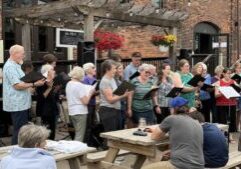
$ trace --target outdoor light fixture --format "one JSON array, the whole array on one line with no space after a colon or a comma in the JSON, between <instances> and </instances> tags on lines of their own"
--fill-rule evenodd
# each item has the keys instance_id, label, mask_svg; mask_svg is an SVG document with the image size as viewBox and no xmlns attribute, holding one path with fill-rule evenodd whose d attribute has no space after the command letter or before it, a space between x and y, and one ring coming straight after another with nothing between
<instances>
[{"instance_id":1,"label":"outdoor light fixture","mask_svg":"<svg viewBox=\"0 0 241 169\"><path fill-rule=\"evenodd\" d=\"M26 21L27 25L29 22L27 19Z\"/></svg>"},{"instance_id":2,"label":"outdoor light fixture","mask_svg":"<svg viewBox=\"0 0 241 169\"><path fill-rule=\"evenodd\" d=\"M42 25L43 21L43 20L41 20L40 22Z\"/></svg>"},{"instance_id":3,"label":"outdoor light fixture","mask_svg":"<svg viewBox=\"0 0 241 169\"><path fill-rule=\"evenodd\" d=\"M59 23L61 20L61 18L58 18Z\"/></svg>"},{"instance_id":4,"label":"outdoor light fixture","mask_svg":"<svg viewBox=\"0 0 241 169\"><path fill-rule=\"evenodd\" d=\"M155 12L155 13L159 13L160 11L160 9L156 9Z\"/></svg>"},{"instance_id":5,"label":"outdoor light fixture","mask_svg":"<svg viewBox=\"0 0 241 169\"><path fill-rule=\"evenodd\" d=\"M133 16L133 12L130 12L129 15L132 16Z\"/></svg>"}]
</instances>

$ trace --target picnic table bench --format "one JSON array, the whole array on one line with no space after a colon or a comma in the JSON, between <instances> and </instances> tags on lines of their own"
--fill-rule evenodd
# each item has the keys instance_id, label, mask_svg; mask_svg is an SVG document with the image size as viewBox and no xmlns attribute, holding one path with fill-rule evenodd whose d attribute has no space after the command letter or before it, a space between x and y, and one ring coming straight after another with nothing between
<instances>
[{"instance_id":1,"label":"picnic table bench","mask_svg":"<svg viewBox=\"0 0 241 169\"><path fill-rule=\"evenodd\" d=\"M86 163L86 159L87 153L93 152L97 150L96 149L91 147L89 147L83 151L81 151L73 153L64 153L57 151L52 150L47 152L53 155L53 156L56 161L57 169L80 169L82 165L83 165ZM0 147L0 160L4 157L8 155L11 150L14 146L7 146L5 147Z\"/></svg>"}]
</instances>

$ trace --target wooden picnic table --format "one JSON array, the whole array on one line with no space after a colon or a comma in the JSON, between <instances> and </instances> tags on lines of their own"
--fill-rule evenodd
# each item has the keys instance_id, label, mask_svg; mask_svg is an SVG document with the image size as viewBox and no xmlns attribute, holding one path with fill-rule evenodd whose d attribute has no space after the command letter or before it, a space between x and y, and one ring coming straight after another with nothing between
<instances>
[{"instance_id":1,"label":"wooden picnic table","mask_svg":"<svg viewBox=\"0 0 241 169\"><path fill-rule=\"evenodd\" d=\"M129 151L133 153L133 154L137 154L137 157L135 162L133 166L133 169L140 169L147 158L152 157L150 158L155 158L157 154L157 150L160 150L160 147L163 147L162 150L166 150L168 147L169 142L168 138L164 140L159 141L155 141L150 138L151 133L147 133L147 136L137 136L133 135L133 132L137 130L137 128L132 128L134 129L128 129L116 131L111 132L101 133L101 137L107 139L107 143L109 147L108 153L107 154L105 158L102 162L101 164L101 168L107 168L111 166L115 168L116 169L125 169L125 167L113 164L118 154L118 153L121 149ZM228 125L222 124L216 124L218 128L219 128L224 131L228 131Z\"/></svg>"},{"instance_id":2,"label":"wooden picnic table","mask_svg":"<svg viewBox=\"0 0 241 169\"><path fill-rule=\"evenodd\" d=\"M53 155L53 156L56 161L57 169L80 169L81 167L85 162L86 156L88 153L96 151L96 149L92 147L88 147L86 150L74 153L64 153L57 151L53 150L49 151L48 152ZM0 147L0 160L4 157L8 155L11 150L14 146L7 146L5 147Z\"/></svg>"},{"instance_id":3,"label":"wooden picnic table","mask_svg":"<svg viewBox=\"0 0 241 169\"><path fill-rule=\"evenodd\" d=\"M147 132L147 136L136 136L132 133L138 129L136 128L133 129L128 129L116 131L111 132L101 133L101 137L107 139L107 143L109 147L108 153L107 154L104 160L102 161L101 166L103 168L107 168L111 166L115 166L115 169L122 169L126 167L124 167L113 164L120 150L121 149L129 151L137 155L136 161L135 162L133 166L133 169L140 169L145 161L147 157L155 158L159 146L166 145L168 145L168 140L156 141L152 140L150 136L152 134Z\"/></svg>"}]
</instances>

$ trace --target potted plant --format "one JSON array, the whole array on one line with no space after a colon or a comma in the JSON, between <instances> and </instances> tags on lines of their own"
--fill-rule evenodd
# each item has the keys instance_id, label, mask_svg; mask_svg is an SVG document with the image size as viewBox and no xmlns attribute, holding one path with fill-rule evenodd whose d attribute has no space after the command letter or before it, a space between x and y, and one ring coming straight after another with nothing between
<instances>
[{"instance_id":1,"label":"potted plant","mask_svg":"<svg viewBox=\"0 0 241 169\"><path fill-rule=\"evenodd\" d=\"M105 51L109 52L109 57L111 54L111 50L115 50L121 48L123 46L124 38L121 36L117 34L111 32L98 30L94 32L94 38L98 51Z\"/></svg>"},{"instance_id":2,"label":"potted plant","mask_svg":"<svg viewBox=\"0 0 241 169\"><path fill-rule=\"evenodd\" d=\"M169 35L153 35L151 39L151 43L156 46L158 46L161 51L163 52L167 52L169 49L169 47L173 46L173 45L177 40L176 36L171 34L167 34Z\"/></svg>"}]
</instances>

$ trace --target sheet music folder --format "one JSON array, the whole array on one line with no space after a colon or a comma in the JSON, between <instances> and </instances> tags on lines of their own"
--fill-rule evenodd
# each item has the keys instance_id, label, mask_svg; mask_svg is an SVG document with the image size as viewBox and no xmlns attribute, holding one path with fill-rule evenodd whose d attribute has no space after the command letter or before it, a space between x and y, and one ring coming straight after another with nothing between
<instances>
[{"instance_id":1,"label":"sheet music folder","mask_svg":"<svg viewBox=\"0 0 241 169\"><path fill-rule=\"evenodd\" d=\"M21 78L19 79L22 81L26 83L33 83L37 81L43 79L47 79L39 72L33 71L27 74Z\"/></svg>"},{"instance_id":2,"label":"sheet music folder","mask_svg":"<svg viewBox=\"0 0 241 169\"><path fill-rule=\"evenodd\" d=\"M175 88L171 88L173 89L166 95L166 97L170 97L173 98L179 95L183 89L184 88L173 87Z\"/></svg>"},{"instance_id":3,"label":"sheet music folder","mask_svg":"<svg viewBox=\"0 0 241 169\"><path fill-rule=\"evenodd\" d=\"M136 87L132 84L126 81L123 81L113 93L114 94L119 96L123 95L126 91L133 91L135 88Z\"/></svg>"},{"instance_id":4,"label":"sheet music folder","mask_svg":"<svg viewBox=\"0 0 241 169\"><path fill-rule=\"evenodd\" d=\"M239 94L241 92L241 88L238 86L234 84L231 84L231 88L232 86Z\"/></svg>"},{"instance_id":5,"label":"sheet music folder","mask_svg":"<svg viewBox=\"0 0 241 169\"><path fill-rule=\"evenodd\" d=\"M210 89L214 89L214 86L209 84L205 84L204 82L204 84L201 88L201 90L208 91Z\"/></svg>"},{"instance_id":6,"label":"sheet music folder","mask_svg":"<svg viewBox=\"0 0 241 169\"><path fill-rule=\"evenodd\" d=\"M129 78L129 80L135 79L134 78L139 76L140 74L137 70L136 72L132 74Z\"/></svg>"},{"instance_id":7,"label":"sheet music folder","mask_svg":"<svg viewBox=\"0 0 241 169\"><path fill-rule=\"evenodd\" d=\"M196 75L186 84L188 84L194 87L198 86L199 81L200 82L204 82L205 80L205 78L200 75Z\"/></svg>"},{"instance_id":8,"label":"sheet music folder","mask_svg":"<svg viewBox=\"0 0 241 169\"><path fill-rule=\"evenodd\" d=\"M149 99L153 97L155 93L159 88L160 87L155 87L157 86L153 87L149 90L151 91L149 91L144 95L143 99Z\"/></svg>"},{"instance_id":9,"label":"sheet music folder","mask_svg":"<svg viewBox=\"0 0 241 169\"><path fill-rule=\"evenodd\" d=\"M226 99L236 98L240 97L240 95L233 87L229 86L224 86L226 87L220 87L218 88L220 92L224 95L224 97L228 98Z\"/></svg>"},{"instance_id":10,"label":"sheet music folder","mask_svg":"<svg viewBox=\"0 0 241 169\"><path fill-rule=\"evenodd\" d=\"M234 80L239 84L241 81L241 76L237 74L234 75L230 78Z\"/></svg>"}]
</instances>

